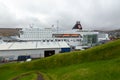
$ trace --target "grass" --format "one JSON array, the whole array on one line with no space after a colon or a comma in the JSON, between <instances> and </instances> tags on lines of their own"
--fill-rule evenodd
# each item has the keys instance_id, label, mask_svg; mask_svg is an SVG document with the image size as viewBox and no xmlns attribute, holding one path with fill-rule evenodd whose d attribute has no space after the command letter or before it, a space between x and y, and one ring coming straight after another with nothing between
<instances>
[{"instance_id":1,"label":"grass","mask_svg":"<svg viewBox=\"0 0 120 80\"><path fill-rule=\"evenodd\" d=\"M120 67L119 69L120 64L119 59L120 61L119 57L118 59L101 61L91 62L84 63L80 64L76 64L69 66L60 68L52 69L49 70L45 72L45 73L51 77L51 80L118 80L120 79L119 75L120 77Z\"/></svg>"},{"instance_id":2,"label":"grass","mask_svg":"<svg viewBox=\"0 0 120 80\"><path fill-rule=\"evenodd\" d=\"M62 54L55 55L47 58L36 60L31 62L21 63L17 63L7 64L0 66L0 79L3 80L10 80L17 76L18 76L27 72L31 72L32 71L34 72L39 71L43 76L45 80L120 80L120 67L119 69L120 63L120 40L117 40L104 45L99 46L83 51L78 51ZM22 77L21 80L31 80L36 78L34 77L36 77L34 73L31 73L30 75ZM31 79L29 79L30 77Z\"/></svg>"}]
</instances>

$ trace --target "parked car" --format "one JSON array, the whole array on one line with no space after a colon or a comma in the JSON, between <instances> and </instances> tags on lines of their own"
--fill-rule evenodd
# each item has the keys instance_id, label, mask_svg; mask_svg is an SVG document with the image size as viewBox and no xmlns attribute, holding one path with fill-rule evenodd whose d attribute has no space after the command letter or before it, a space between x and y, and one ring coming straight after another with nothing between
<instances>
[{"instance_id":1,"label":"parked car","mask_svg":"<svg viewBox=\"0 0 120 80\"><path fill-rule=\"evenodd\" d=\"M21 55L20 57L19 55L17 61L31 61L31 56L29 55Z\"/></svg>"}]
</instances>

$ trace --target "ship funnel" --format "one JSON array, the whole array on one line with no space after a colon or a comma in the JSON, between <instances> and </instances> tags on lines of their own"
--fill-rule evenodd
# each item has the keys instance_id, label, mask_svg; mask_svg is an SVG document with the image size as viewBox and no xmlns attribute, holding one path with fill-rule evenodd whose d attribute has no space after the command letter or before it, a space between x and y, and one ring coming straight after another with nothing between
<instances>
[{"instance_id":1,"label":"ship funnel","mask_svg":"<svg viewBox=\"0 0 120 80\"><path fill-rule=\"evenodd\" d=\"M81 21L77 21L73 28L71 29L77 29L82 30L82 26L80 22Z\"/></svg>"}]
</instances>

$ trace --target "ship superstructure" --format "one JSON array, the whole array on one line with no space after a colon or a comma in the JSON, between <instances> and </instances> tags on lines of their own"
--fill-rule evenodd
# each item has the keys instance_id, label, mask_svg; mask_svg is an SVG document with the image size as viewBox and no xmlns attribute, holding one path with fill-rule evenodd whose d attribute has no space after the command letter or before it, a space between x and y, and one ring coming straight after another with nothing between
<instances>
[{"instance_id":1,"label":"ship superstructure","mask_svg":"<svg viewBox=\"0 0 120 80\"><path fill-rule=\"evenodd\" d=\"M29 41L38 41L47 42L60 41L64 41L71 46L80 46L85 45L89 46L96 45L98 41L98 38L99 32L96 32L88 30L82 30L82 27L79 21L77 21L75 25L72 29L73 30L66 30L68 31L63 30L59 30L52 28L47 28L43 29L37 28L26 28L22 30L20 36L20 40Z\"/></svg>"}]
</instances>

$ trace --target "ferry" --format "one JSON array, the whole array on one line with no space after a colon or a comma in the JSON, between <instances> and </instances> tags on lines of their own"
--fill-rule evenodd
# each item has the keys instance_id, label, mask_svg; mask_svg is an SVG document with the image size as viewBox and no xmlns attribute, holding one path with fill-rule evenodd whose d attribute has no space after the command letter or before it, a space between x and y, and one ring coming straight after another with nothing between
<instances>
[{"instance_id":1,"label":"ferry","mask_svg":"<svg viewBox=\"0 0 120 80\"><path fill-rule=\"evenodd\" d=\"M47 42L62 41L66 42L69 46L93 46L97 45L97 43L101 40L109 40L108 34L97 32L96 32L92 30L83 30L80 21L77 21L76 23L71 30L60 30L53 28L47 28L43 29L37 28L25 28L20 31L20 33L19 40L26 41L36 41Z\"/></svg>"}]
</instances>

